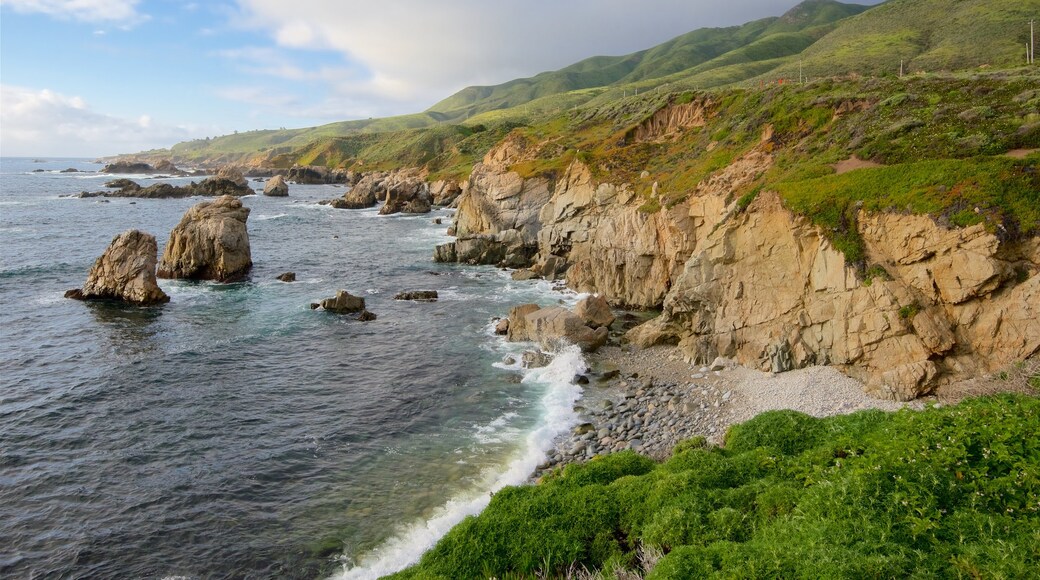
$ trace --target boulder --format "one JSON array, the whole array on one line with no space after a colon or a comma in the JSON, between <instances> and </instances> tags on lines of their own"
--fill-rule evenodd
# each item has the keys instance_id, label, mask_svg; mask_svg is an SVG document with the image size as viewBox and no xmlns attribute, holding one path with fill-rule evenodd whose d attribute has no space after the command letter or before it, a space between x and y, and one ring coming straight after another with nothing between
<instances>
[{"instance_id":1,"label":"boulder","mask_svg":"<svg viewBox=\"0 0 1040 580\"><path fill-rule=\"evenodd\" d=\"M455 203L462 191L460 184L454 180L440 180L430 183L430 192L432 199L434 205L443 207L450 206Z\"/></svg>"},{"instance_id":2,"label":"boulder","mask_svg":"<svg viewBox=\"0 0 1040 580\"><path fill-rule=\"evenodd\" d=\"M82 289L70 290L65 297L84 300L105 299L117 300L137 305L153 305L168 302L169 298L158 286L156 278L157 244L154 236L138 230L130 230L115 237L101 257L96 260L88 275L86 283Z\"/></svg>"},{"instance_id":3,"label":"boulder","mask_svg":"<svg viewBox=\"0 0 1040 580\"><path fill-rule=\"evenodd\" d=\"M355 296L344 290L339 290L335 297L323 299L320 303L320 307L327 311L338 314L345 314L362 313L366 311L365 301L363 297Z\"/></svg>"},{"instance_id":4,"label":"boulder","mask_svg":"<svg viewBox=\"0 0 1040 580\"><path fill-rule=\"evenodd\" d=\"M610 307L605 298L601 296L590 296L578 302L576 306L575 313L584 320L587 325L593 328L597 328L603 326L608 327L614 322L615 318Z\"/></svg>"},{"instance_id":5,"label":"boulder","mask_svg":"<svg viewBox=\"0 0 1040 580\"><path fill-rule=\"evenodd\" d=\"M250 212L237 197L223 196L212 201L199 203L188 210L178 225L172 230L159 265L158 276L162 278L208 280L231 282L243 279L252 267L249 240L246 223Z\"/></svg>"},{"instance_id":6,"label":"boulder","mask_svg":"<svg viewBox=\"0 0 1040 580\"><path fill-rule=\"evenodd\" d=\"M266 184L263 191L263 196L284 197L288 196L289 189L284 177L280 175L276 175L269 180Z\"/></svg>"},{"instance_id":7,"label":"boulder","mask_svg":"<svg viewBox=\"0 0 1040 580\"><path fill-rule=\"evenodd\" d=\"M358 315L357 320L363 322L373 321L377 319L377 315L369 311L365 310Z\"/></svg>"},{"instance_id":8,"label":"boulder","mask_svg":"<svg viewBox=\"0 0 1040 580\"><path fill-rule=\"evenodd\" d=\"M296 280L296 273L289 271L291 272L286 272L278 276L277 280L288 283L295 282Z\"/></svg>"},{"instance_id":9,"label":"boulder","mask_svg":"<svg viewBox=\"0 0 1040 580\"><path fill-rule=\"evenodd\" d=\"M411 291L401 292L393 296L395 300L432 302L438 300L438 292L431 290L423 290L421 291Z\"/></svg>"},{"instance_id":10,"label":"boulder","mask_svg":"<svg viewBox=\"0 0 1040 580\"><path fill-rule=\"evenodd\" d=\"M66 168L68 169L61 170L60 173L78 173L79 171L78 169L74 168Z\"/></svg>"},{"instance_id":11,"label":"boulder","mask_svg":"<svg viewBox=\"0 0 1040 580\"><path fill-rule=\"evenodd\" d=\"M526 316L541 309L540 305L534 304L523 304L511 308L508 317L509 322L507 330L509 341L513 342L534 340L528 331Z\"/></svg>"},{"instance_id":12,"label":"boulder","mask_svg":"<svg viewBox=\"0 0 1040 580\"><path fill-rule=\"evenodd\" d=\"M430 212L432 208L432 199L428 185L418 177L410 177L397 181L388 180L385 191L384 204L379 213L383 215L398 213L409 213L413 214Z\"/></svg>"},{"instance_id":13,"label":"boulder","mask_svg":"<svg viewBox=\"0 0 1040 580\"><path fill-rule=\"evenodd\" d=\"M240 170L231 166L225 166L220 169L216 175L208 178L197 184L192 183L189 187L194 195L207 196L240 196L251 195L255 193Z\"/></svg>"},{"instance_id":14,"label":"boulder","mask_svg":"<svg viewBox=\"0 0 1040 580\"><path fill-rule=\"evenodd\" d=\"M156 163L153 169L157 172L179 175L184 174L184 172L178 168L168 159L163 159Z\"/></svg>"},{"instance_id":15,"label":"boulder","mask_svg":"<svg viewBox=\"0 0 1040 580\"><path fill-rule=\"evenodd\" d=\"M579 346L583 352L593 352L606 343L608 336L608 329L602 326L594 330L588 327L582 319L571 311L561 307L551 307L538 310L525 316L528 335L534 340L549 348L561 341Z\"/></svg>"},{"instance_id":16,"label":"boulder","mask_svg":"<svg viewBox=\"0 0 1040 580\"><path fill-rule=\"evenodd\" d=\"M510 322L508 318L503 318L496 323L495 330L495 335L507 335L509 330Z\"/></svg>"}]
</instances>

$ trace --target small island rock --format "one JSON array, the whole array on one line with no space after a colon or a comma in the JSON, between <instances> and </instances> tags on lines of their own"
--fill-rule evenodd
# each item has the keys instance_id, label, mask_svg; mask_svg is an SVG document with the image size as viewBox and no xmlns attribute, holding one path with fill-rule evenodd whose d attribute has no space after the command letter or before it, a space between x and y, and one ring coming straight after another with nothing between
<instances>
[{"instance_id":1,"label":"small island rock","mask_svg":"<svg viewBox=\"0 0 1040 580\"><path fill-rule=\"evenodd\" d=\"M284 177L281 175L276 175L267 182L262 193L266 196L279 197L284 197L288 196L289 189Z\"/></svg>"},{"instance_id":2,"label":"small island rock","mask_svg":"<svg viewBox=\"0 0 1040 580\"><path fill-rule=\"evenodd\" d=\"M277 277L278 280L283 282L290 283L296 281L296 274L293 272L285 272Z\"/></svg>"},{"instance_id":3,"label":"small island rock","mask_svg":"<svg viewBox=\"0 0 1040 580\"><path fill-rule=\"evenodd\" d=\"M158 277L163 278L202 280L212 280L220 282L231 282L243 279L252 267L249 240L246 224L250 210L236 197L222 196L213 201L199 203L188 210L180 222L172 231L158 268Z\"/></svg>"},{"instance_id":4,"label":"small island rock","mask_svg":"<svg viewBox=\"0 0 1040 580\"><path fill-rule=\"evenodd\" d=\"M141 306L161 304L169 301L169 297L159 288L156 278L157 244L154 236L138 230L130 230L115 237L101 257L96 260L88 275L87 281L82 289L71 290L64 295L68 298L87 300L104 299L117 300Z\"/></svg>"}]
</instances>

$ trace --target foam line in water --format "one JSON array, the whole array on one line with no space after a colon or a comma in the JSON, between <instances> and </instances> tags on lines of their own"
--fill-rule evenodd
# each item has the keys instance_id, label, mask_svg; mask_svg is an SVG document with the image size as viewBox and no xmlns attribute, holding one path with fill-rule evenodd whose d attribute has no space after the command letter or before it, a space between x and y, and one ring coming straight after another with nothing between
<instances>
[{"instance_id":1,"label":"foam line in water","mask_svg":"<svg viewBox=\"0 0 1040 580\"><path fill-rule=\"evenodd\" d=\"M545 393L541 399L542 415L537 427L527 435L523 449L501 471L490 474L479 488L457 496L438 509L435 515L424 522L416 523L372 552L359 558L357 567L345 569L333 577L338 580L353 580L372 579L397 572L413 564L452 528L467 516L479 514L490 502L490 494L507 486L523 484L546 458L555 438L577 424L578 417L573 408L581 393L581 388L572 383L573 377L587 370L586 362L577 347L571 346L559 352L548 366L528 371L523 380L526 384L537 383L545 386Z\"/></svg>"}]
</instances>

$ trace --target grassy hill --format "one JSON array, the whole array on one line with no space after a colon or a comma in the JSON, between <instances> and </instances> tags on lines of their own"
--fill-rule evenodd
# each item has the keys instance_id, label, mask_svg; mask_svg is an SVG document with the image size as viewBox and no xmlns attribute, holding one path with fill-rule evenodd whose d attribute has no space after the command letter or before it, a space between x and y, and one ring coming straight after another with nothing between
<instances>
[{"instance_id":1,"label":"grassy hill","mask_svg":"<svg viewBox=\"0 0 1040 580\"><path fill-rule=\"evenodd\" d=\"M1040 0L891 0L866 12L843 21L840 26L800 53L803 68L809 76L828 76L855 73L867 75L897 74L901 58L907 73L921 71L960 70L982 66L1003 67L1024 63L1024 47L1029 38L1029 20L1040 15ZM797 63L792 62L773 71L772 76L798 77Z\"/></svg>"},{"instance_id":2,"label":"grassy hill","mask_svg":"<svg viewBox=\"0 0 1040 580\"><path fill-rule=\"evenodd\" d=\"M767 60L800 52L822 35L823 29L842 19L863 12L867 7L828 0L809 0L800 4L781 17L761 19L739 26L723 28L703 28L680 36L650 49L619 57L596 56L557 71L545 72L530 78L518 79L499 85L466 88L431 107L429 111L460 119L491 110L511 108L547 96L583 89L613 85L623 85L661 78L697 67L702 71L739 62Z\"/></svg>"},{"instance_id":3,"label":"grassy hill","mask_svg":"<svg viewBox=\"0 0 1040 580\"><path fill-rule=\"evenodd\" d=\"M902 58L906 72L976 69L987 64L993 70L1020 64L1030 16L1040 13L1040 0L892 0L872 8L826 0L806 0L781 17L758 20L736 27L696 30L644 51L620 57L593 57L562 69L494 86L467 88L421 113L385 118L340 122L312 128L254 131L182 143L167 151L148 152L147 158L173 157L175 161L213 164L230 162L282 166L298 162L348 166L360 160L381 166L422 164L431 159L443 159L452 146L471 138L466 132L475 127L492 128L536 124L569 111L589 116L633 96L652 92L660 98L687 91L736 86L755 87L778 78L797 79L801 70L807 77L895 76ZM406 154L393 159L373 152L397 149ZM469 128L443 132L433 127L462 124ZM480 157L473 151L454 156L457 162ZM435 131L429 137L419 134L426 129ZM386 144L404 139L404 146Z\"/></svg>"}]
</instances>

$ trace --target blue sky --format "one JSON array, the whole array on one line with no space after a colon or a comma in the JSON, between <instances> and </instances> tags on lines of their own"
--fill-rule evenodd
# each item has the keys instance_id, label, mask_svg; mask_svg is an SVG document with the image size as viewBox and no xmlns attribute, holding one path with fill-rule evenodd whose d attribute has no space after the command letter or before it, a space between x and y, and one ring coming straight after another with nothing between
<instances>
[{"instance_id":1,"label":"blue sky","mask_svg":"<svg viewBox=\"0 0 1040 580\"><path fill-rule=\"evenodd\" d=\"M782 14L798 0L525 0L385 0L378 2L351 0L245 0L202 2L170 0L0 0L0 154L7 156L99 156L170 146L178 141L251 129L312 126L335 121L417 112L467 85L496 83L563 66L595 54L624 54L646 48L695 28L739 24L755 18Z\"/></svg>"}]
</instances>

